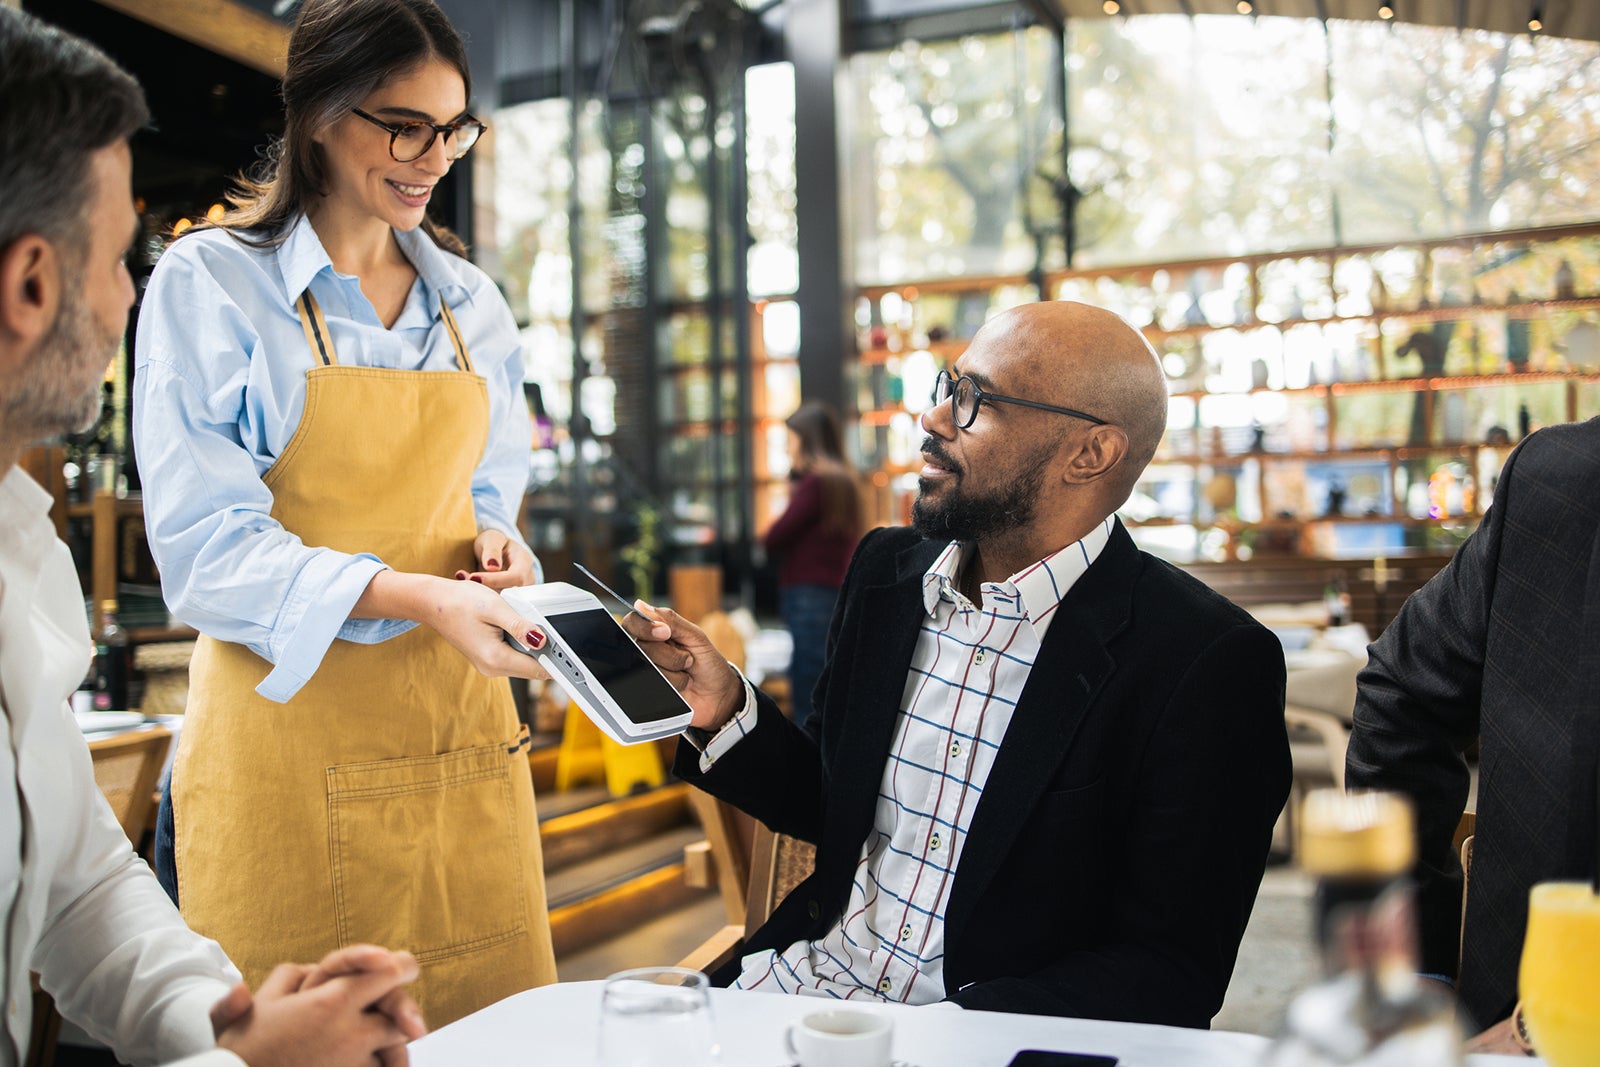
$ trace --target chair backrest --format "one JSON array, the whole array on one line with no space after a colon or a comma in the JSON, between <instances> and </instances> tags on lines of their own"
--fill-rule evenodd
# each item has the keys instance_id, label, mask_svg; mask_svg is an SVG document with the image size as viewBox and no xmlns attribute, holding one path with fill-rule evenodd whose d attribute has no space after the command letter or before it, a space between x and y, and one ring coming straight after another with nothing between
<instances>
[{"instance_id":1,"label":"chair backrest","mask_svg":"<svg viewBox=\"0 0 1600 1067\"><path fill-rule=\"evenodd\" d=\"M152 798L171 740L171 733L163 727L152 727L92 740L89 745L93 761L95 781L105 796L133 846L137 848L148 824Z\"/></svg>"},{"instance_id":2,"label":"chair backrest","mask_svg":"<svg viewBox=\"0 0 1600 1067\"><path fill-rule=\"evenodd\" d=\"M1475 833L1475 812L1463 812L1454 835L1453 843L1459 854L1463 872L1461 912L1461 927L1458 945L1458 976L1461 960L1464 955L1464 946L1467 900L1470 881Z\"/></svg>"},{"instance_id":3,"label":"chair backrest","mask_svg":"<svg viewBox=\"0 0 1600 1067\"><path fill-rule=\"evenodd\" d=\"M746 905L745 931L753 931L763 924L780 903L813 872L815 865L815 845L787 835L775 833L763 825L758 825L752 851L750 882Z\"/></svg>"}]
</instances>

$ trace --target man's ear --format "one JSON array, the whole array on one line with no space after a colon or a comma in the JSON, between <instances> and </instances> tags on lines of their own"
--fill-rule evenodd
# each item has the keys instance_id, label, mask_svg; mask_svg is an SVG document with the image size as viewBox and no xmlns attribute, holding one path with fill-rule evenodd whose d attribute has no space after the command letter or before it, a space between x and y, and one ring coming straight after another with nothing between
<instances>
[{"instance_id":1,"label":"man's ear","mask_svg":"<svg viewBox=\"0 0 1600 1067\"><path fill-rule=\"evenodd\" d=\"M0 360L8 371L16 353L27 352L49 332L55 321L60 307L62 278L60 258L53 244L41 235L26 234L0 249Z\"/></svg>"},{"instance_id":2,"label":"man's ear","mask_svg":"<svg viewBox=\"0 0 1600 1067\"><path fill-rule=\"evenodd\" d=\"M1129 440L1125 431L1114 425L1092 426L1068 461L1062 480L1072 484L1083 484L1100 479L1118 467L1129 451Z\"/></svg>"}]
</instances>

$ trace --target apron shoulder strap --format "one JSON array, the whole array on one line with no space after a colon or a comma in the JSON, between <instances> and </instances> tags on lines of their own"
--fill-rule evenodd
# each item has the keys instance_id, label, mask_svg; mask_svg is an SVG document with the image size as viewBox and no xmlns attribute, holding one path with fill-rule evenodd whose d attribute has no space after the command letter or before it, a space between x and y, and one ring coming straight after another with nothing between
<instances>
[{"instance_id":1,"label":"apron shoulder strap","mask_svg":"<svg viewBox=\"0 0 1600 1067\"><path fill-rule=\"evenodd\" d=\"M475 373L468 350L461 335L460 330L452 311L441 295L440 302L441 316L456 352L458 362L462 370L468 373Z\"/></svg>"},{"instance_id":2,"label":"apron shoulder strap","mask_svg":"<svg viewBox=\"0 0 1600 1067\"><path fill-rule=\"evenodd\" d=\"M309 348L319 360L322 366L337 366L337 359L331 335L320 307L308 288L300 297L296 303L296 308Z\"/></svg>"}]
</instances>

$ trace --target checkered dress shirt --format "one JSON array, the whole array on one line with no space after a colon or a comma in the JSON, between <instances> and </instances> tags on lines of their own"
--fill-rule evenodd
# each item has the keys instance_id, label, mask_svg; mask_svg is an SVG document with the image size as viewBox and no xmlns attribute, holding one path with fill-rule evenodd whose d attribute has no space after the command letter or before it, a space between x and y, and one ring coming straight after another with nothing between
<instances>
[{"instance_id":1,"label":"checkered dress shirt","mask_svg":"<svg viewBox=\"0 0 1600 1067\"><path fill-rule=\"evenodd\" d=\"M842 998L872 998L918 1004L943 1000L944 917L966 834L1030 670L1060 600L1105 548L1114 520L1109 519L1090 534L1000 583L984 583L980 608L957 591L958 579L971 548L952 542L923 577L926 618L919 632L879 793L873 829L864 843L843 917L822 939L747 955L736 987ZM703 765L715 760L751 728L743 713L720 732L703 755Z\"/></svg>"}]
</instances>

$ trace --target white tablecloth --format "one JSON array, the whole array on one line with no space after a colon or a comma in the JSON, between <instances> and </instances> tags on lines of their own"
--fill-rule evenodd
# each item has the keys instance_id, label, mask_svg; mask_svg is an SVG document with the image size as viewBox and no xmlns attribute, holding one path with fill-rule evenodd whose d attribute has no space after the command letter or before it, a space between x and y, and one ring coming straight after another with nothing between
<instances>
[{"instance_id":1,"label":"white tablecloth","mask_svg":"<svg viewBox=\"0 0 1600 1067\"><path fill-rule=\"evenodd\" d=\"M942 1006L852 1005L893 1017L895 1058L915 1067L1005 1067L1018 1049L1031 1048L1115 1055L1121 1067L1250 1067L1268 1044L1264 1037L1237 1033L963 1010ZM595 1064L601 982L557 984L515 995L414 1043L409 1050L413 1067L590 1067ZM783 1034L789 1023L810 1012L834 1006L834 1002L777 994L752 993L713 989L712 1007L725 1067L779 1067L790 1062L783 1049ZM1523 1058L1470 1057L1475 1067L1537 1063Z\"/></svg>"}]
</instances>

